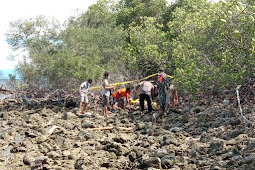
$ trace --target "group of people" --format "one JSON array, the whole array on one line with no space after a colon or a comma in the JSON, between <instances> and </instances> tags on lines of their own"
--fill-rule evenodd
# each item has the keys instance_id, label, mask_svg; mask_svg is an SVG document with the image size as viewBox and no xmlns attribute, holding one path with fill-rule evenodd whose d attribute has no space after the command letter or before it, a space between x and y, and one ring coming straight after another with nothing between
<instances>
[{"instance_id":1,"label":"group of people","mask_svg":"<svg viewBox=\"0 0 255 170\"><path fill-rule=\"evenodd\" d=\"M142 113L149 113L153 110L151 104L154 97L158 95L158 99L160 106L160 112L162 115L166 115L166 112L169 108L171 103L173 109L178 102L178 98L177 89L175 85L171 85L171 79L164 73L164 69L161 67L157 76L156 88L152 83L152 79L145 80L137 84L134 89L137 91L140 87L140 94L139 96L140 106ZM128 87L119 89L111 93L111 90L115 88L109 84L110 73L104 72L104 77L102 81L103 93L102 91L103 114L106 118L108 115L108 108L110 101L110 96L114 97L113 98L112 112L115 112L116 107L124 108L125 104L124 97L125 99L127 108L130 104L129 96L132 91L132 89ZM84 113L86 108L88 104L88 89L92 82L92 78L87 81L82 83L79 88L79 92L81 99L80 98L79 112ZM145 112L144 101L147 100L148 111Z\"/></svg>"}]
</instances>

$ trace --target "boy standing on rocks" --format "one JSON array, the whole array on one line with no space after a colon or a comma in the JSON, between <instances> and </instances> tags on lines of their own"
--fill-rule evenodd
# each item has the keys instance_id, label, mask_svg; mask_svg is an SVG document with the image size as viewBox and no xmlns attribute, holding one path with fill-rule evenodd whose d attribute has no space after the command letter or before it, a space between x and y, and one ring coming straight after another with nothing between
<instances>
[{"instance_id":1,"label":"boy standing on rocks","mask_svg":"<svg viewBox=\"0 0 255 170\"><path fill-rule=\"evenodd\" d=\"M80 99L79 112L83 114L84 114L86 108L88 104L88 98L87 93L88 95L88 89L92 82L92 79L88 79L88 81L82 83L79 88ZM84 103L83 110L82 108L83 102Z\"/></svg>"},{"instance_id":2,"label":"boy standing on rocks","mask_svg":"<svg viewBox=\"0 0 255 170\"><path fill-rule=\"evenodd\" d=\"M175 85L171 85L167 93L166 100L167 107L166 105L166 110L167 112L170 106L171 103L172 105L172 109L174 109L176 104L178 104L178 98L177 87Z\"/></svg>"}]
</instances>

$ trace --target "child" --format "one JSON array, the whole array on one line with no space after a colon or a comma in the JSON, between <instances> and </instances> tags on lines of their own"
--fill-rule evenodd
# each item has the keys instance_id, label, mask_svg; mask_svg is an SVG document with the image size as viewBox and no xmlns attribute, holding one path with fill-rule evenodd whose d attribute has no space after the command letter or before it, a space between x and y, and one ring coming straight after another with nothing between
<instances>
[{"instance_id":1,"label":"child","mask_svg":"<svg viewBox=\"0 0 255 170\"><path fill-rule=\"evenodd\" d=\"M83 114L84 114L84 113L89 101L88 98L87 93L88 95L88 89L90 86L92 82L92 79L88 79L88 81L82 83L79 88L80 99L79 112ZM84 103L83 110L82 108L83 102Z\"/></svg>"},{"instance_id":2,"label":"child","mask_svg":"<svg viewBox=\"0 0 255 170\"><path fill-rule=\"evenodd\" d=\"M178 104L178 97L177 88L174 84L173 86L172 91L170 98L170 102L172 102L172 107L174 110L175 105Z\"/></svg>"},{"instance_id":3,"label":"child","mask_svg":"<svg viewBox=\"0 0 255 170\"><path fill-rule=\"evenodd\" d=\"M178 104L178 98L177 87L175 85L171 85L168 91L166 99L167 106L166 107L166 111L168 111L170 104L171 103L172 103L172 107L174 110L175 105Z\"/></svg>"}]
</instances>

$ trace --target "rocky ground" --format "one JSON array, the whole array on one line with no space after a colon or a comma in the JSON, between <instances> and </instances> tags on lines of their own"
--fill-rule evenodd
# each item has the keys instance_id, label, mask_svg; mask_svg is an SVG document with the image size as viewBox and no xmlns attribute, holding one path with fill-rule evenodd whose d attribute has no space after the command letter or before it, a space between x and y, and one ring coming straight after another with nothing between
<instances>
[{"instance_id":1,"label":"rocky ground","mask_svg":"<svg viewBox=\"0 0 255 170\"><path fill-rule=\"evenodd\" d=\"M167 116L157 119L157 124L152 130L152 114L142 115L136 110L124 110L114 113L110 113L108 118L104 118L101 113L101 106L91 108L88 110L91 114L78 115L77 108L69 109L62 107L52 105L42 108L33 108L21 105L13 105L7 109L3 108L0 115L0 169L82 169L86 170L121 169L168 169L177 170L181 169L188 170L198 169L202 170L239 169L241 170L254 169L255 165L255 140L254 127L252 123L242 121L240 117L240 112L236 102L225 103L222 100L213 102L209 106L202 102L195 102L189 105L184 103L181 110L170 110ZM244 114L251 122L255 122L253 118L255 115L255 105L246 103L243 107ZM94 128L106 128L105 130L93 129Z\"/></svg>"}]
</instances>

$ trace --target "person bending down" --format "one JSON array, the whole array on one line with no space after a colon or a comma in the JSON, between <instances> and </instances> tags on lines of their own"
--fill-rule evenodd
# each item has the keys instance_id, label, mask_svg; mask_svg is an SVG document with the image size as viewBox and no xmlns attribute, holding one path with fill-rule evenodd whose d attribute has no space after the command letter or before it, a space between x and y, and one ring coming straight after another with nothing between
<instances>
[{"instance_id":1,"label":"person bending down","mask_svg":"<svg viewBox=\"0 0 255 170\"><path fill-rule=\"evenodd\" d=\"M129 88L122 88L112 93L113 101L113 107L112 111L113 113L118 106L120 106L123 110L124 108L124 101L123 97L125 97L127 102L128 107L129 105L129 94L131 93L131 89Z\"/></svg>"},{"instance_id":2,"label":"person bending down","mask_svg":"<svg viewBox=\"0 0 255 170\"><path fill-rule=\"evenodd\" d=\"M146 80L147 81L140 82L135 88L135 90L138 90L139 87L141 87L140 96L140 105L142 113L144 112L144 100L148 101L147 102L148 108L148 112L149 114L152 110L151 99L153 96L153 91L154 87L152 83L151 82Z\"/></svg>"}]
</instances>

